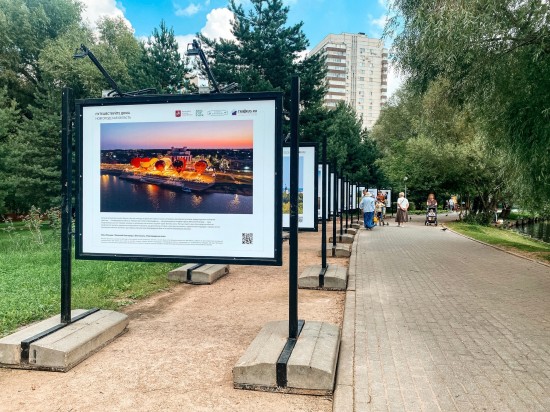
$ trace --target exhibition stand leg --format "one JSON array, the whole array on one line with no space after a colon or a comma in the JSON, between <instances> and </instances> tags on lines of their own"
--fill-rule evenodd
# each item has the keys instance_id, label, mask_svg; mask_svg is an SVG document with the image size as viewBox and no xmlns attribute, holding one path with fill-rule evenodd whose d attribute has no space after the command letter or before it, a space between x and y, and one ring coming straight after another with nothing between
<instances>
[{"instance_id":1,"label":"exhibition stand leg","mask_svg":"<svg viewBox=\"0 0 550 412\"><path fill-rule=\"evenodd\" d=\"M290 166L290 222L289 267L289 318L286 338L282 321L270 322L263 328L233 369L234 387L243 389L247 389L293 393L328 395L333 393L334 382L340 341L340 330L338 326L322 322L306 322L298 319L298 191L299 141L298 129L299 121L299 78L295 75L292 79L291 100L291 139ZM327 361L330 367L326 369Z\"/></svg>"},{"instance_id":2,"label":"exhibition stand leg","mask_svg":"<svg viewBox=\"0 0 550 412\"><path fill-rule=\"evenodd\" d=\"M128 319L126 315L111 311L107 311L96 308L88 310L71 310L72 244L72 170L73 166L72 135L72 89L64 88L62 92L62 154L61 257L61 290L60 315L29 326L0 340L0 366L13 368L67 371L126 330Z\"/></svg>"}]
</instances>

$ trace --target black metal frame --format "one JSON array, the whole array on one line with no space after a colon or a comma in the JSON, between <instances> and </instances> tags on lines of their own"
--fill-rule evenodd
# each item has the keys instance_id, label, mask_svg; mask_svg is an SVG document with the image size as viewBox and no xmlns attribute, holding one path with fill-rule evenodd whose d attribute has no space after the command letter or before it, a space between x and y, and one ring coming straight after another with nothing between
<instances>
[{"instance_id":1,"label":"black metal frame","mask_svg":"<svg viewBox=\"0 0 550 412\"><path fill-rule=\"evenodd\" d=\"M333 237L332 250L332 256L335 256L335 251L337 243L336 237L337 231L337 223L338 209L339 195L338 197L339 177L336 165L336 161L334 161L333 168L333 180L334 184L333 199L333 209L334 207L332 218L333 216L333 225L332 230L333 234L332 239Z\"/></svg>"},{"instance_id":2,"label":"black metal frame","mask_svg":"<svg viewBox=\"0 0 550 412\"><path fill-rule=\"evenodd\" d=\"M307 143L299 143L299 149L305 147L314 147L314 189L313 204L313 208L315 215L313 228L305 227L301 227L298 224L298 230L302 232L318 232L318 221L317 210L316 206L318 193L318 183L317 174L318 170L317 167L318 147L318 143L307 142ZM291 147L291 144L285 143L282 147ZM288 230L290 226L283 226L283 230Z\"/></svg>"},{"instance_id":3,"label":"black metal frame","mask_svg":"<svg viewBox=\"0 0 550 412\"><path fill-rule=\"evenodd\" d=\"M325 275L328 269L327 258L326 236L327 224L327 182L330 175L329 168L327 162L327 137L324 133L322 142L321 165L322 163L321 172L322 185L321 189L322 193L321 208L322 209L321 216L322 221L321 252L321 269L319 275L319 287L323 289L324 285Z\"/></svg>"},{"instance_id":4,"label":"black metal frame","mask_svg":"<svg viewBox=\"0 0 550 412\"><path fill-rule=\"evenodd\" d=\"M284 347L276 363L276 382L278 387L287 387L287 365L298 338L303 328L305 321L298 319L298 214L299 150L299 129L300 85L299 76L292 76L291 91L291 122L290 167L290 212L289 265L289 322L288 337Z\"/></svg>"},{"instance_id":5,"label":"black metal frame","mask_svg":"<svg viewBox=\"0 0 550 412\"><path fill-rule=\"evenodd\" d=\"M98 260L160 262L258 265L267 265L278 266L282 265L282 216L280 212L282 208L282 195L280 190L275 190L274 243L274 252L273 257L265 258L221 256L155 255L140 255L97 253L86 253L82 252L83 224L82 218L83 208L83 125L81 120L84 107L106 107L118 105L124 105L180 103L236 102L270 100L275 101L275 132L273 154L275 160L274 181L274 188L280 188L282 184L282 116L283 108L281 92L262 92L256 93L173 95L140 96L128 98L89 99L76 101L75 105L76 119L75 123L77 151L77 167L78 175L76 191L76 249L75 254L77 259Z\"/></svg>"},{"instance_id":6,"label":"black metal frame","mask_svg":"<svg viewBox=\"0 0 550 412\"><path fill-rule=\"evenodd\" d=\"M328 171L323 169L323 165L322 160L317 164L318 170L321 170L321 180L318 179L317 186L318 187L317 196L318 200L320 197L320 204L318 210L318 214L321 210L321 214L317 216L318 220L322 220L322 202L323 190L321 186L319 191L319 183L320 181L322 186L322 182L323 174L325 174L327 185L324 191L324 194L328 202L325 205L325 219L330 219L330 185L330 165L327 163L325 163L324 168L329 170Z\"/></svg>"}]
</instances>

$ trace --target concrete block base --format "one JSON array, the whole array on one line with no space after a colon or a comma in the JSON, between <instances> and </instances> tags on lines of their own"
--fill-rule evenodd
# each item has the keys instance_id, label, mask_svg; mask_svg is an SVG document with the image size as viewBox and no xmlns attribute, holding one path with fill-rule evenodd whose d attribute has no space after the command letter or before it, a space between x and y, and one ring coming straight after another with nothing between
<instances>
[{"instance_id":1,"label":"concrete block base","mask_svg":"<svg viewBox=\"0 0 550 412\"><path fill-rule=\"evenodd\" d=\"M190 263L170 271L167 276L169 280L200 285L205 284L211 284L229 273L229 265L213 264L205 264L196 269L192 269L196 264ZM188 279L187 273L189 268L191 270L191 277Z\"/></svg>"},{"instance_id":2,"label":"concrete block base","mask_svg":"<svg viewBox=\"0 0 550 412\"><path fill-rule=\"evenodd\" d=\"M346 290L347 282L347 268L343 266L331 264L327 268L324 278L324 285L321 289L319 286L319 275L321 271L321 265L308 266L299 276L298 281L298 287L304 289L342 290Z\"/></svg>"},{"instance_id":3,"label":"concrete block base","mask_svg":"<svg viewBox=\"0 0 550 412\"><path fill-rule=\"evenodd\" d=\"M340 243L349 244L353 243L355 236L351 234L343 234L341 235L337 235L336 238L336 242ZM329 242L333 242L333 238L332 235L329 239Z\"/></svg>"},{"instance_id":4,"label":"concrete block base","mask_svg":"<svg viewBox=\"0 0 550 412\"><path fill-rule=\"evenodd\" d=\"M287 387L277 387L276 364L288 338L288 321L273 321L265 325L233 368L233 380L235 388L275 392L321 395L331 395L333 391L340 340L340 331L339 326L323 322L306 321L287 364Z\"/></svg>"},{"instance_id":5,"label":"concrete block base","mask_svg":"<svg viewBox=\"0 0 550 412\"><path fill-rule=\"evenodd\" d=\"M333 248L332 244L328 244L330 245L327 245L327 256L330 257L349 257L351 256L350 245L338 244L336 246L333 250ZM316 255L321 256L322 252L323 251L319 251Z\"/></svg>"},{"instance_id":6,"label":"concrete block base","mask_svg":"<svg viewBox=\"0 0 550 412\"><path fill-rule=\"evenodd\" d=\"M362 225L358 223L355 223L350 225L352 227L350 228L359 229L361 226L362 228Z\"/></svg>"},{"instance_id":7,"label":"concrete block base","mask_svg":"<svg viewBox=\"0 0 550 412\"><path fill-rule=\"evenodd\" d=\"M359 229L357 229L350 227L351 228L345 229L346 233L347 234L351 235L355 235Z\"/></svg>"},{"instance_id":8,"label":"concrete block base","mask_svg":"<svg viewBox=\"0 0 550 412\"><path fill-rule=\"evenodd\" d=\"M27 369L35 369L66 372L126 331L129 321L127 315L118 312L107 310L101 310L70 324L43 338L34 342L30 346L28 363L21 360L21 341L32 337L60 323L60 316L58 315L27 327L13 334L0 339L0 367ZM86 311L84 310L73 310L70 317L74 317Z\"/></svg>"}]
</instances>

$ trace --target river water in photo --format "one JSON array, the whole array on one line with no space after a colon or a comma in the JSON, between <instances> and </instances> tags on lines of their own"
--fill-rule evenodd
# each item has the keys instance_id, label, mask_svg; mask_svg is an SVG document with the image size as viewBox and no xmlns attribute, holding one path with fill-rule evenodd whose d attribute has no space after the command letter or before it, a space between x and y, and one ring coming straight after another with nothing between
<instances>
[{"instance_id":1,"label":"river water in photo","mask_svg":"<svg viewBox=\"0 0 550 412\"><path fill-rule=\"evenodd\" d=\"M163 188L153 184L137 183L121 179L116 175L101 174L101 212L159 213L200 213L223 214L253 214L253 197L235 194L198 192L186 193Z\"/></svg>"},{"instance_id":2,"label":"river water in photo","mask_svg":"<svg viewBox=\"0 0 550 412\"><path fill-rule=\"evenodd\" d=\"M547 222L540 222L528 224L521 226L514 227L514 230L545 242L550 243L550 222L546 221Z\"/></svg>"}]
</instances>

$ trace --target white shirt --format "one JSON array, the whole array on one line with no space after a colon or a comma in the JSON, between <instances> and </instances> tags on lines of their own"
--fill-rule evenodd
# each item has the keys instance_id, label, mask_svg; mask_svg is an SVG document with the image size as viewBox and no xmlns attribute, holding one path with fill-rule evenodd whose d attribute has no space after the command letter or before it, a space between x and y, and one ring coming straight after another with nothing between
<instances>
[{"instance_id":1,"label":"white shirt","mask_svg":"<svg viewBox=\"0 0 550 412\"><path fill-rule=\"evenodd\" d=\"M401 198L398 198L397 203L401 209L406 210L408 209L409 203L407 199L403 197L399 197Z\"/></svg>"}]
</instances>

